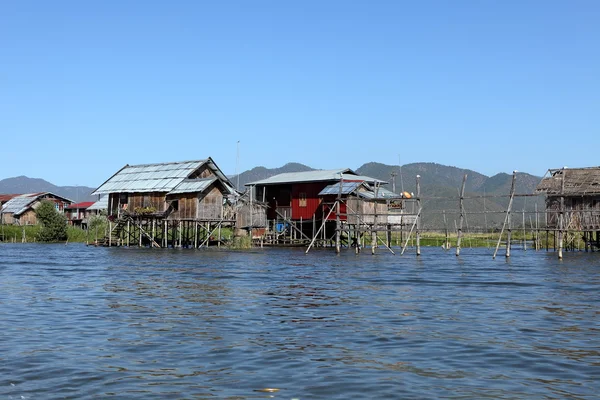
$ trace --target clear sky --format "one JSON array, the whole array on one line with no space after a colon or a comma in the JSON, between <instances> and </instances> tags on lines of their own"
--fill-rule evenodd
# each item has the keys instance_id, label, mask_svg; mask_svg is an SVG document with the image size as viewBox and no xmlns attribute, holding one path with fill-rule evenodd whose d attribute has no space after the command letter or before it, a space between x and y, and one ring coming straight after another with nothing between
<instances>
[{"instance_id":1,"label":"clear sky","mask_svg":"<svg viewBox=\"0 0 600 400\"><path fill-rule=\"evenodd\" d=\"M358 167L368 161L387 163L435 162L475 170L487 175L516 170L543 175L548 168L600 165L600 1L505 0L473 1L310 1L25 1L0 2L0 179L21 175L45 179L55 184L97 186L124 165L212 158L227 175L259 166L274 168L294 160L316 168Z\"/></svg>"}]
</instances>

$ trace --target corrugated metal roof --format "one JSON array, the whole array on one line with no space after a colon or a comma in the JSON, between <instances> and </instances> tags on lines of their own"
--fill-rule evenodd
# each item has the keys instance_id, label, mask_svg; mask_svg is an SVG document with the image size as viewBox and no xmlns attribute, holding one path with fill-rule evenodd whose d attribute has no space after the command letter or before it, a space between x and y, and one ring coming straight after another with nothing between
<instances>
[{"instance_id":1,"label":"corrugated metal roof","mask_svg":"<svg viewBox=\"0 0 600 400\"><path fill-rule=\"evenodd\" d=\"M71 204L65 207L65 209L87 209L95 202L79 202L81 203L77 203Z\"/></svg>"},{"instance_id":2,"label":"corrugated metal roof","mask_svg":"<svg viewBox=\"0 0 600 400\"><path fill-rule=\"evenodd\" d=\"M359 180L371 183L377 182L382 183L388 183L384 181L369 177L357 175L349 168L343 168L345 169L325 170L318 170L301 172L285 173L279 174L263 180L247 183L246 186L259 185L269 185L293 183L311 182L320 181L336 181L340 179L340 175L341 173L344 180Z\"/></svg>"},{"instance_id":3,"label":"corrugated metal roof","mask_svg":"<svg viewBox=\"0 0 600 400\"><path fill-rule=\"evenodd\" d=\"M26 194L24 195L20 195L13 198L7 202L2 206L1 213L12 213L18 215L27 209L31 203L33 203L37 198L37 194L33 196L30 194Z\"/></svg>"},{"instance_id":4,"label":"corrugated metal roof","mask_svg":"<svg viewBox=\"0 0 600 400\"><path fill-rule=\"evenodd\" d=\"M377 199L400 198L402 196L389 190L381 187L377 188L379 189L372 189L372 191L363 191L359 192L359 196L369 199L375 199L376 197L376 190L377 192Z\"/></svg>"},{"instance_id":5,"label":"corrugated metal roof","mask_svg":"<svg viewBox=\"0 0 600 400\"><path fill-rule=\"evenodd\" d=\"M179 184L176 188L169 192L169 194L188 193L202 192L203 191L214 182L218 179L215 177L210 178L200 179L193 179L185 180Z\"/></svg>"},{"instance_id":6,"label":"corrugated metal roof","mask_svg":"<svg viewBox=\"0 0 600 400\"><path fill-rule=\"evenodd\" d=\"M190 161L126 166L110 178L91 194L92 195L125 192L168 192L175 188L182 181L209 160L198 160L196 161Z\"/></svg>"},{"instance_id":7,"label":"corrugated metal roof","mask_svg":"<svg viewBox=\"0 0 600 400\"><path fill-rule=\"evenodd\" d=\"M341 193L345 195L352 193L359 187L364 183L360 182L348 182L344 181L342 184L342 188ZM318 194L319 196L328 195L335 195L339 194L340 188L340 183L336 183L327 186Z\"/></svg>"},{"instance_id":8,"label":"corrugated metal roof","mask_svg":"<svg viewBox=\"0 0 600 400\"><path fill-rule=\"evenodd\" d=\"M31 193L27 194L19 195L13 198L7 202L2 206L1 213L14 213L15 217L26 211L35 201L40 199L43 200L49 196L51 196L56 199L71 203L72 201L68 199L50 192L42 192L38 193Z\"/></svg>"},{"instance_id":9,"label":"corrugated metal roof","mask_svg":"<svg viewBox=\"0 0 600 400\"><path fill-rule=\"evenodd\" d=\"M203 160L137 165L131 166L127 165L110 178L92 193L93 195L126 192L130 193L141 192L170 192L176 188L194 172L202 166L206 164L223 183L227 189L231 194L235 193L233 186L227 177L222 172L212 159L210 158Z\"/></svg>"},{"instance_id":10,"label":"corrugated metal roof","mask_svg":"<svg viewBox=\"0 0 600 400\"><path fill-rule=\"evenodd\" d=\"M377 183L382 184L386 184L389 182L366 176L359 175L343 174L343 179L353 181L351 180L362 181L372 184Z\"/></svg>"},{"instance_id":11,"label":"corrugated metal roof","mask_svg":"<svg viewBox=\"0 0 600 400\"><path fill-rule=\"evenodd\" d=\"M269 185L287 183L293 183L306 182L321 181L334 180L339 179L340 173L352 172L349 168L344 169L328 170L318 170L301 172L283 173L261 180L245 184L246 186L257 185Z\"/></svg>"},{"instance_id":12,"label":"corrugated metal roof","mask_svg":"<svg viewBox=\"0 0 600 400\"><path fill-rule=\"evenodd\" d=\"M88 210L104 210L108 209L108 204L109 196L107 195L103 195L99 200L94 203L89 207L88 206Z\"/></svg>"}]
</instances>

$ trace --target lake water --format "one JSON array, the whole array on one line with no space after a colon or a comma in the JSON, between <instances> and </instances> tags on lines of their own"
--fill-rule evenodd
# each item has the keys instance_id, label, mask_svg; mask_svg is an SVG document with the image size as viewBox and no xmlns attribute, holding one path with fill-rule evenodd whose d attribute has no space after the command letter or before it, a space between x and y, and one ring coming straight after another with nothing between
<instances>
[{"instance_id":1,"label":"lake water","mask_svg":"<svg viewBox=\"0 0 600 400\"><path fill-rule=\"evenodd\" d=\"M461 258L437 248L423 248L420 259L410 253L394 256L382 249L375 256L344 251L337 257L331 249L316 249L305 255L303 249L255 249L251 251L98 248L81 245L0 244L0 399L124 398L143 399L404 399L408 398L513 399L550 398L591 399L600 397L600 253L566 253L563 261L557 260L556 253L512 250L513 257L507 262L503 256L492 261L490 249L463 249ZM275 392L260 391L266 388L280 389Z\"/></svg>"}]
</instances>

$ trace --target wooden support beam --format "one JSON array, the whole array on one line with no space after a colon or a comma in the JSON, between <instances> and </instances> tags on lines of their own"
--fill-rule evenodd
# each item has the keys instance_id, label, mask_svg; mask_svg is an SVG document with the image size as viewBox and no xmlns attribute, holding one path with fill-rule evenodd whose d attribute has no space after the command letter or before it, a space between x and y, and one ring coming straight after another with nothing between
<instances>
[{"instance_id":1,"label":"wooden support beam","mask_svg":"<svg viewBox=\"0 0 600 400\"><path fill-rule=\"evenodd\" d=\"M459 204L460 211L459 224L458 228L457 237L456 256L460 256L461 246L462 233L464 218L464 194L466 183L467 178L467 174L464 174L460 193Z\"/></svg>"},{"instance_id":2,"label":"wooden support beam","mask_svg":"<svg viewBox=\"0 0 600 400\"><path fill-rule=\"evenodd\" d=\"M416 219L416 255L419 256L421 255L420 240L420 225L421 225L420 221L421 213L420 180L420 175L416 175L416 197L417 207L419 211L417 216Z\"/></svg>"},{"instance_id":3,"label":"wooden support beam","mask_svg":"<svg viewBox=\"0 0 600 400\"><path fill-rule=\"evenodd\" d=\"M495 259L497 252L499 248L503 232L508 222L509 229L507 234L508 238L507 240L506 257L510 257L510 246L511 232L510 223L511 225L510 217L510 213L512 206L514 195L516 175L517 171L515 170L513 174L510 192L511 194L508 205L505 220L502 227L498 240L493 256L493 259Z\"/></svg>"}]
</instances>

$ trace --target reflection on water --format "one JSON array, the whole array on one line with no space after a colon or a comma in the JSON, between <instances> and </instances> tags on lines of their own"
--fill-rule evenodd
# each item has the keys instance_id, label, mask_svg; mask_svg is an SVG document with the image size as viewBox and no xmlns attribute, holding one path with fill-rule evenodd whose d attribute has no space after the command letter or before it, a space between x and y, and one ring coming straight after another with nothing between
<instances>
[{"instance_id":1,"label":"reflection on water","mask_svg":"<svg viewBox=\"0 0 600 400\"><path fill-rule=\"evenodd\" d=\"M515 252L511 261L492 260L489 251L465 249L459 259L439 249L427 249L418 261L413 255L395 256L383 252L375 256L345 252L338 256L326 250L304 254L301 249L264 249L251 252L94 248L77 245L0 245L0 398L227 398L231 399L298 398L594 398L600 391L600 366L599 324L600 254L571 253L560 263L551 252Z\"/></svg>"}]
</instances>

